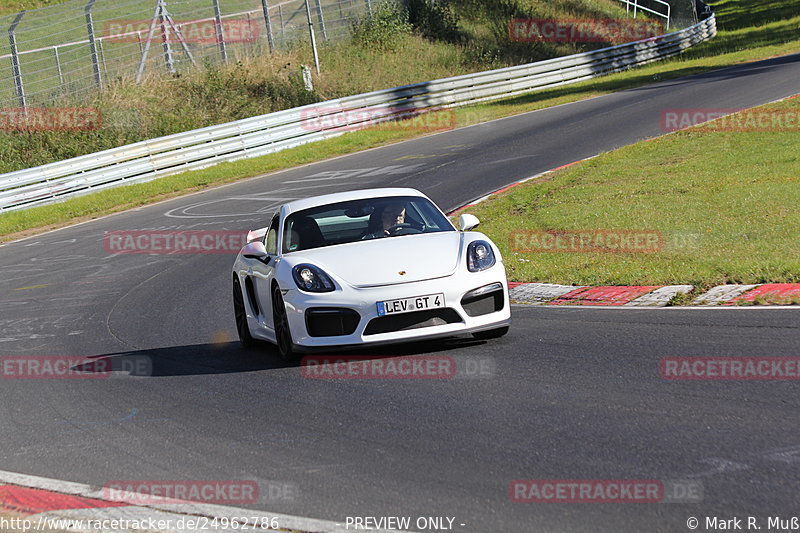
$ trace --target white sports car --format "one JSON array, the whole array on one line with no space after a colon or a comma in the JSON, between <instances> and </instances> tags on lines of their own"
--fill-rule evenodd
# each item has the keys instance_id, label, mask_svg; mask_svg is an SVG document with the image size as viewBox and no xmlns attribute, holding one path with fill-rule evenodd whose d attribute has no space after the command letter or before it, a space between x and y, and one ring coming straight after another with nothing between
<instances>
[{"instance_id":1,"label":"white sports car","mask_svg":"<svg viewBox=\"0 0 800 533\"><path fill-rule=\"evenodd\" d=\"M257 339L276 344L281 356L289 361L299 352L325 348L397 342L470 333L481 339L503 336L508 330L511 319L506 274L499 250L483 233L469 231L479 224L474 215L461 215L459 232L432 201L415 189L389 188L338 193L289 202L278 209L267 228L251 231L246 246L239 252L233 268L233 301L238 335L243 345L250 346Z\"/></svg>"}]
</instances>

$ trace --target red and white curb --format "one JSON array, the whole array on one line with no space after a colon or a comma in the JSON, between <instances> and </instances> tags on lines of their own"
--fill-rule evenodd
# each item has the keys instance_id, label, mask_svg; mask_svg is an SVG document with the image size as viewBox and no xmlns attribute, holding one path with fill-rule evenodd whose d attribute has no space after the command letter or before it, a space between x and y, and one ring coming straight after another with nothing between
<instances>
[{"instance_id":1,"label":"red and white curb","mask_svg":"<svg viewBox=\"0 0 800 533\"><path fill-rule=\"evenodd\" d=\"M573 286L545 283L524 283L510 282L509 287L511 300L516 302L537 305L560 305L642 307L665 307L676 295L690 293L695 288L691 285L648 286ZM783 299L800 298L800 284L770 284L736 285L731 284L717 286L696 297L690 304L694 306L727 306L754 303L756 299ZM449 216L454 216L465 210L521 184L596 157L591 156L529 177L490 193L450 212Z\"/></svg>"},{"instance_id":2,"label":"red and white curb","mask_svg":"<svg viewBox=\"0 0 800 533\"><path fill-rule=\"evenodd\" d=\"M511 282L509 286L509 295L511 300L518 303L559 306L567 305L590 306L655 307L665 307L676 295L689 293L693 289L692 285L646 286L573 286L543 283L519 283ZM694 298L690 305L697 306L730 306L756 303L760 299L767 301L800 299L800 283L786 284L726 285L717 286Z\"/></svg>"},{"instance_id":3,"label":"red and white curb","mask_svg":"<svg viewBox=\"0 0 800 533\"><path fill-rule=\"evenodd\" d=\"M101 531L137 532L150 531L182 533L208 531L242 531L244 519L249 517L246 530L255 531L289 531L307 533L338 533L349 531L343 523L220 505L192 502L176 502L135 505L109 499L101 488L72 482L0 471L0 513L12 514L21 518L0 517L0 521L26 520L34 531L58 530L93 533ZM151 501L153 496L126 493L123 498L128 501ZM101 523L110 527L94 527Z\"/></svg>"},{"instance_id":4,"label":"red and white curb","mask_svg":"<svg viewBox=\"0 0 800 533\"><path fill-rule=\"evenodd\" d=\"M759 286L757 285L721 285L713 288L696 298L692 303L696 305L718 305L726 303L733 300L748 291Z\"/></svg>"}]
</instances>

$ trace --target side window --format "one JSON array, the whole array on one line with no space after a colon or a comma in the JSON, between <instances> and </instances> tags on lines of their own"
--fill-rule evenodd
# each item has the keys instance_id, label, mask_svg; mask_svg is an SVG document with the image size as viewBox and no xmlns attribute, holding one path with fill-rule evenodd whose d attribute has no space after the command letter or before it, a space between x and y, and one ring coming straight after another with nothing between
<instances>
[{"instance_id":1,"label":"side window","mask_svg":"<svg viewBox=\"0 0 800 533\"><path fill-rule=\"evenodd\" d=\"M273 218L269 228L265 236L265 246L267 253L272 256L277 255L277 240L279 219L279 215L277 213Z\"/></svg>"}]
</instances>

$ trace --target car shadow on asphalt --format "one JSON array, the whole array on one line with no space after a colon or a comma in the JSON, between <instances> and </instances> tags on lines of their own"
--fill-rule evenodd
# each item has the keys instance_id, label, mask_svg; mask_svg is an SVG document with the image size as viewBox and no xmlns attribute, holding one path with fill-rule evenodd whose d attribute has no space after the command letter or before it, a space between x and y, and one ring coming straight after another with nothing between
<instances>
[{"instance_id":1,"label":"car shadow on asphalt","mask_svg":"<svg viewBox=\"0 0 800 533\"><path fill-rule=\"evenodd\" d=\"M297 361L288 362L281 359L272 344L264 343L253 348L245 349L237 342L214 343L168 347L155 349L121 352L88 357L89 361L76 366L72 370L76 372L111 376L126 375L138 377L158 377L221 374L268 371L304 366L307 357L345 359L352 358L360 360L447 353L451 354L457 349L485 344L485 342L468 337L456 337L446 339L369 347L349 347L335 350L314 352L301 355Z\"/></svg>"}]
</instances>

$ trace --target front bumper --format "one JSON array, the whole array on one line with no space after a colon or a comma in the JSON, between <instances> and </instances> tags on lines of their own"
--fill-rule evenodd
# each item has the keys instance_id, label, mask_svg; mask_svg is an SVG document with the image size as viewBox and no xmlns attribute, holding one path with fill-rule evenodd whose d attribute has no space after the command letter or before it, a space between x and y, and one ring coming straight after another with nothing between
<instances>
[{"instance_id":1,"label":"front bumper","mask_svg":"<svg viewBox=\"0 0 800 533\"><path fill-rule=\"evenodd\" d=\"M294 343L299 349L379 344L430 338L445 337L503 327L510 324L510 306L505 272L501 262L486 271L474 273L459 271L450 276L430 280L368 288L357 288L345 286L340 290L329 293L314 294L302 292L295 287L285 291L284 300ZM444 293L445 308L451 310L442 313L449 324L440 319L433 319L429 322L439 325L429 325L396 331L380 332L387 327L376 327L373 319L378 319L377 302L381 301L421 296L437 293ZM324 336L312 336L307 328L306 311L312 308L344 308L357 312L360 318L354 332L346 335ZM477 316L470 316L474 311L468 311L461 303L465 295L472 290L500 282L502 289L502 309ZM399 314L397 319L402 319L404 314Z\"/></svg>"}]
</instances>

